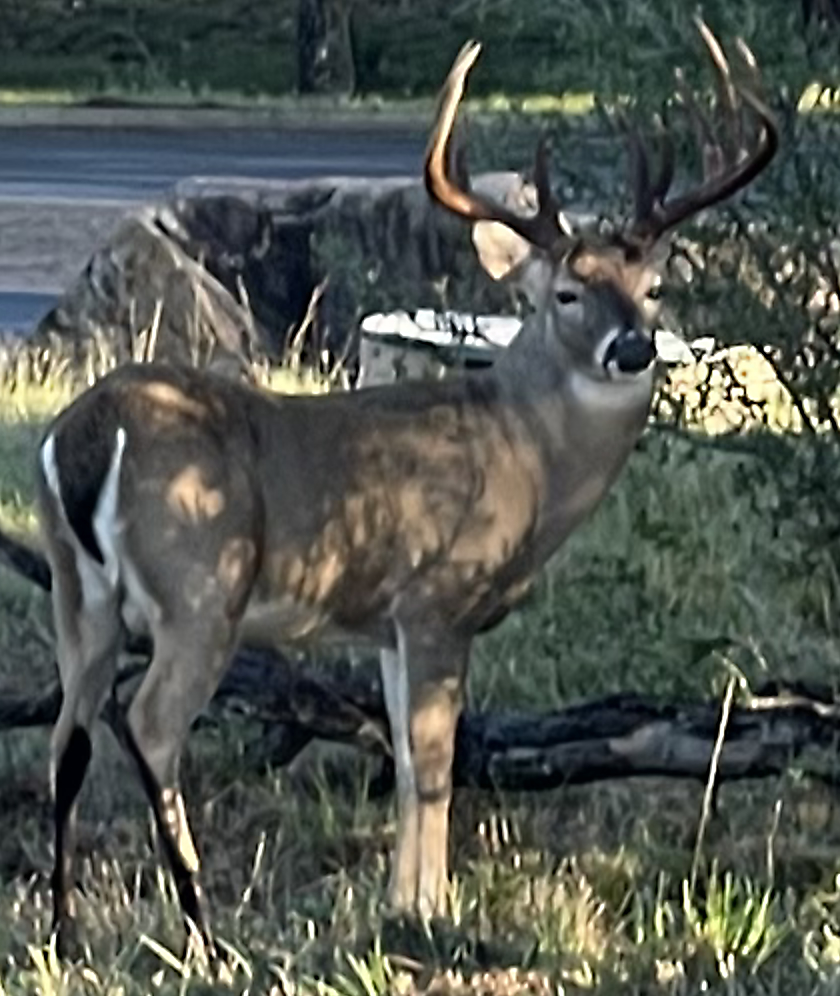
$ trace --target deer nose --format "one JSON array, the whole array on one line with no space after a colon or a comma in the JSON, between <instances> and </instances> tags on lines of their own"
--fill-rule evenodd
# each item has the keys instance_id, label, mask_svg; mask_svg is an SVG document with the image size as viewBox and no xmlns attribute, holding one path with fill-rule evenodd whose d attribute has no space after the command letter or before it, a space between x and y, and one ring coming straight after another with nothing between
<instances>
[{"instance_id":1,"label":"deer nose","mask_svg":"<svg viewBox=\"0 0 840 996\"><path fill-rule=\"evenodd\" d=\"M656 356L655 344L650 336L634 326L625 326L610 343L605 353L603 363L606 368L613 362L619 371L630 374L640 372L648 368L653 362Z\"/></svg>"}]
</instances>

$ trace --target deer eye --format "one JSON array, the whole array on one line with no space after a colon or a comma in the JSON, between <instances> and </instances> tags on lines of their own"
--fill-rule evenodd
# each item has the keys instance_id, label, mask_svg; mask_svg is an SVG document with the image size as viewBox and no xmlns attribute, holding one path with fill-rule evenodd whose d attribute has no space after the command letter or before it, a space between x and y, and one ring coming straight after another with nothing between
<instances>
[{"instance_id":1,"label":"deer eye","mask_svg":"<svg viewBox=\"0 0 840 996\"><path fill-rule=\"evenodd\" d=\"M578 300L578 296L574 291L568 290L560 290L556 292L556 299L559 304L564 305L570 305L576 303Z\"/></svg>"},{"instance_id":2,"label":"deer eye","mask_svg":"<svg viewBox=\"0 0 840 996\"><path fill-rule=\"evenodd\" d=\"M647 299L654 301L658 301L662 298L663 292L661 284L655 284L649 288L646 294Z\"/></svg>"}]
</instances>

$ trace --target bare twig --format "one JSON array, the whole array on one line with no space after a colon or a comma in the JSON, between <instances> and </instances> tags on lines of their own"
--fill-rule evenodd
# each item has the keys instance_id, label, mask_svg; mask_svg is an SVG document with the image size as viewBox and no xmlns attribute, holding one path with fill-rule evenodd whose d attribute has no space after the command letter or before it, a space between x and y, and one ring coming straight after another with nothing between
<instances>
[{"instance_id":1,"label":"bare twig","mask_svg":"<svg viewBox=\"0 0 840 996\"><path fill-rule=\"evenodd\" d=\"M700 862L705 834L712 812L716 786L716 780L733 701L736 679L734 675L730 677L725 691L718 730L710 761L708 778L706 782L691 869L689 888L689 894L693 896Z\"/></svg>"}]
</instances>

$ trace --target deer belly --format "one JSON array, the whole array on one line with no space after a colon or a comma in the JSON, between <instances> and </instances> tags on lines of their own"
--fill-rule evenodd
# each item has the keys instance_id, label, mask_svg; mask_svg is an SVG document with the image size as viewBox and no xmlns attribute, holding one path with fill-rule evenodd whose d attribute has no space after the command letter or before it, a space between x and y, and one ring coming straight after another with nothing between
<instances>
[{"instance_id":1,"label":"deer belly","mask_svg":"<svg viewBox=\"0 0 840 996\"><path fill-rule=\"evenodd\" d=\"M283 595L275 598L250 602L240 626L240 642L245 645L271 647L305 643L369 645L379 647L388 647L394 642L387 621L370 617L355 624L335 619L325 606L302 602L289 595Z\"/></svg>"}]
</instances>

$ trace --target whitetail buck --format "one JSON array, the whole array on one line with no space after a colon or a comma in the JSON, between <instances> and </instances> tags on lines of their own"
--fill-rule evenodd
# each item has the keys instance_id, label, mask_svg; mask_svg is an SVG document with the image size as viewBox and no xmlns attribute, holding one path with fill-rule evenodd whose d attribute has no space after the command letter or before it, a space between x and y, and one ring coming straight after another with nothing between
<instances>
[{"instance_id":1,"label":"whitetail buck","mask_svg":"<svg viewBox=\"0 0 840 996\"><path fill-rule=\"evenodd\" d=\"M461 184L451 169L450 140L466 77L480 46L465 45L445 83L425 162L425 181L433 199L471 224L485 224L477 235L484 261L498 277L511 267L535 307L516 340L489 371L318 397L279 397L196 370L144 364L122 367L98 382L57 417L45 434L38 465L40 511L53 578L53 601L63 702L51 743L55 807L54 923L60 935L70 921L75 802L91 756L91 727L109 696L124 632L147 633L154 643L153 660L124 718L124 740L142 776L186 915L211 942L198 882L199 866L179 788L179 759L191 724L210 699L238 644L281 644L330 639L379 647L396 764L398 821L389 897L394 906L427 914L445 910L453 742L472 639L512 608L546 560L602 500L646 425L656 352L641 311L654 279L657 242L673 226L744 187L769 163L778 142L772 117L751 88L734 82L716 40L700 25L718 71L727 142L720 145L715 171L693 190L667 201L674 163L667 135L661 133L662 161L654 177L639 136L635 140L635 215L613 235L570 233L549 188L544 150L537 155L538 213L524 218ZM758 70L743 47L750 86Z\"/></svg>"}]
</instances>

